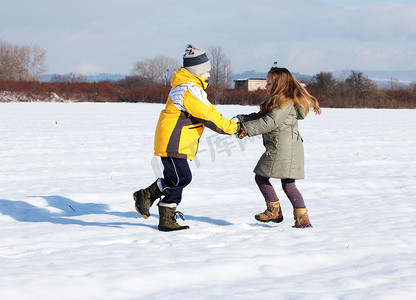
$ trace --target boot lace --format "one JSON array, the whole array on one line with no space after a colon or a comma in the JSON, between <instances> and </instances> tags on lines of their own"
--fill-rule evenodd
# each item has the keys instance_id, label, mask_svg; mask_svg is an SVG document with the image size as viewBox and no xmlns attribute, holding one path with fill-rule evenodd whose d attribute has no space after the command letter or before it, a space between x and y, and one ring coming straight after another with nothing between
<instances>
[{"instance_id":1,"label":"boot lace","mask_svg":"<svg viewBox=\"0 0 416 300\"><path fill-rule=\"evenodd\" d=\"M182 219L184 222L185 220L185 218L183 213L179 211L176 211L172 217L173 220L176 220L178 217L179 215L180 219Z\"/></svg>"}]
</instances>

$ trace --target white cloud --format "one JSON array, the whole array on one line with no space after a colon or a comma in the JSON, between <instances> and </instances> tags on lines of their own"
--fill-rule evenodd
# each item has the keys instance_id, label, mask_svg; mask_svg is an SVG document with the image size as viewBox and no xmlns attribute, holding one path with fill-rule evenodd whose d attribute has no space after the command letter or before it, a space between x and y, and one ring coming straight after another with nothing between
<instances>
[{"instance_id":1,"label":"white cloud","mask_svg":"<svg viewBox=\"0 0 416 300\"><path fill-rule=\"evenodd\" d=\"M82 62L77 65L76 70L77 73L88 74L95 74L105 72L105 68L102 66L89 62Z\"/></svg>"},{"instance_id":2,"label":"white cloud","mask_svg":"<svg viewBox=\"0 0 416 300\"><path fill-rule=\"evenodd\" d=\"M231 67L236 73L248 70L264 71L275 60L297 72L312 73L326 70L348 68L371 68L384 69L415 68L416 38L416 4L409 1L337 0L260 0L255 2L246 0L234 1L213 0L207 3L197 2L190 4L185 0L169 1L161 0L157 2L125 0L121 2L105 1L97 2L89 0L69 2L42 0L43 5L29 0L24 7L12 3L2 6L0 13L0 37L9 42L23 44L37 43L46 49L50 71L63 73L74 72L103 72L128 74L135 61L160 55L170 56L180 59L187 43L192 42L206 50L212 46L221 46L231 62Z\"/></svg>"}]
</instances>

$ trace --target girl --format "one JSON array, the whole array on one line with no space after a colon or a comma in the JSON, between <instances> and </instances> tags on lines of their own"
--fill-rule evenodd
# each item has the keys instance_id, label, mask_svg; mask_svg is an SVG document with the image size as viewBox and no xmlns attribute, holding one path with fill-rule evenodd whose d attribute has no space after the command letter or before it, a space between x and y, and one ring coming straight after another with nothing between
<instances>
[{"instance_id":1,"label":"girl","mask_svg":"<svg viewBox=\"0 0 416 300\"><path fill-rule=\"evenodd\" d=\"M264 212L255 215L256 220L263 222L272 222L279 223L283 221L283 217L278 198L273 187L270 182L270 178L280 178L283 190L288 197L294 209L294 217L295 223L293 227L298 228L312 227L303 198L296 186L295 179L304 179L304 162L303 141L298 130L298 121L306 116L311 106L316 114L322 113L317 99L309 94L306 90L293 76L286 68L272 67L268 73L266 87L268 94L267 98L260 106L260 112L247 115L237 115L240 125L238 137L243 139L246 135L251 136L262 134L266 151L261 157L254 170L256 183L265 199L267 208Z\"/></svg>"}]
</instances>

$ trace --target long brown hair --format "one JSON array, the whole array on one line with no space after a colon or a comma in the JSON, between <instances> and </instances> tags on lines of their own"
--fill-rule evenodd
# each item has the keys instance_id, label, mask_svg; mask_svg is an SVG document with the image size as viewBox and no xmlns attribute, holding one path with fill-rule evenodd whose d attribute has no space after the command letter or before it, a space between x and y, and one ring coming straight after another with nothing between
<instances>
[{"instance_id":1,"label":"long brown hair","mask_svg":"<svg viewBox=\"0 0 416 300\"><path fill-rule=\"evenodd\" d=\"M263 116L276 107L281 108L293 102L297 108L303 107L307 115L311 106L316 114L321 114L321 110L317 99L308 93L306 89L298 82L290 72L290 71L285 68L272 67L268 73L268 74L272 79L272 88L267 98L260 106L261 115Z\"/></svg>"}]
</instances>

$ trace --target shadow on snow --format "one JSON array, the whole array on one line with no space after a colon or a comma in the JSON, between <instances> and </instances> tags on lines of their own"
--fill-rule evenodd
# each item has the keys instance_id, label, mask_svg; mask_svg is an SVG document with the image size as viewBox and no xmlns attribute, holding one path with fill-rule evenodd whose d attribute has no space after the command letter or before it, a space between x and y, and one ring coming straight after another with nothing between
<instances>
[{"instance_id":1,"label":"shadow on snow","mask_svg":"<svg viewBox=\"0 0 416 300\"><path fill-rule=\"evenodd\" d=\"M185 215L186 220L190 220L202 222L209 223L214 225L223 226L233 225L233 224L227 221L218 219L214 219L209 217L197 217L190 215Z\"/></svg>"},{"instance_id":2,"label":"shadow on snow","mask_svg":"<svg viewBox=\"0 0 416 300\"><path fill-rule=\"evenodd\" d=\"M48 222L56 224L91 226L116 227L120 227L123 225L133 225L140 226L142 224L125 222L90 222L76 219L77 216L94 215L109 215L132 218L137 218L137 214L133 212L124 212L110 211L107 204L85 203L79 203L65 197L55 195L51 196L30 196L30 198L42 198L46 200L49 206L57 209L60 211L52 212L45 208L36 206L24 201L15 201L0 199L0 213L7 215L20 222Z\"/></svg>"},{"instance_id":3,"label":"shadow on snow","mask_svg":"<svg viewBox=\"0 0 416 300\"><path fill-rule=\"evenodd\" d=\"M43 198L47 203L49 207L52 207L60 211L51 212L47 208L39 207L24 201L16 201L0 199L0 213L11 217L17 221L24 222L49 222L53 224L75 225L88 226L119 227L126 225L142 226L151 228L157 230L157 226L148 224L124 222L90 222L73 218L78 216L95 215L108 215L129 218L142 219L135 211L127 212L111 211L107 204L87 203L80 203L65 197L54 195L52 196L31 196L28 198ZM232 225L232 223L222 220L205 217L198 217L186 215L186 219L209 223L220 226ZM152 217L158 217L157 215Z\"/></svg>"}]
</instances>

